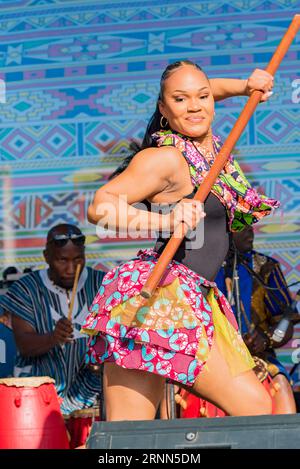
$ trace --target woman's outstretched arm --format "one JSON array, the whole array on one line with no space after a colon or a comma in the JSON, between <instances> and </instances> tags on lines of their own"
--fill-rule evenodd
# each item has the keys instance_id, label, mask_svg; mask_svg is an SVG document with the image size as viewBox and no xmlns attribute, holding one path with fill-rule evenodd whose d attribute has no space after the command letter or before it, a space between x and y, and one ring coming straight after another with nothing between
<instances>
[{"instance_id":1,"label":"woman's outstretched arm","mask_svg":"<svg viewBox=\"0 0 300 469\"><path fill-rule=\"evenodd\" d=\"M214 78L209 80L215 101L223 100L224 99L235 96L250 96L254 90L261 90L265 92L262 97L261 101L265 101L269 98L271 89L273 88L273 76L264 70L259 69L255 69L248 79L242 80L244 79L218 78Z\"/></svg>"},{"instance_id":2,"label":"woman's outstretched arm","mask_svg":"<svg viewBox=\"0 0 300 469\"><path fill-rule=\"evenodd\" d=\"M138 153L123 172L96 191L94 199L88 209L88 221L96 225L121 233L130 237L147 237L157 231L172 231L182 219L189 226L193 228L204 215L201 204L197 201L183 199L170 214L162 214L137 208L133 205L148 199L167 190L170 195L174 190L174 174L182 173L182 156L177 148L171 147L163 148L148 148ZM186 202L190 202L181 214L180 206Z\"/></svg>"}]
</instances>

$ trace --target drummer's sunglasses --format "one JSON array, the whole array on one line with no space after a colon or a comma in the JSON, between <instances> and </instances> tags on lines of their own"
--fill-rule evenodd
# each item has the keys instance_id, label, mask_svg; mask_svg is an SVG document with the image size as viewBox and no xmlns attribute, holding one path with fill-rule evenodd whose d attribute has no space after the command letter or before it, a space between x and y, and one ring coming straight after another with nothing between
<instances>
[{"instance_id":1,"label":"drummer's sunglasses","mask_svg":"<svg viewBox=\"0 0 300 469\"><path fill-rule=\"evenodd\" d=\"M81 234L70 233L72 234L55 234L49 242L53 242L56 246L61 247L65 246L68 242L70 239L74 245L79 246L83 246L85 243L86 236L81 233Z\"/></svg>"}]
</instances>

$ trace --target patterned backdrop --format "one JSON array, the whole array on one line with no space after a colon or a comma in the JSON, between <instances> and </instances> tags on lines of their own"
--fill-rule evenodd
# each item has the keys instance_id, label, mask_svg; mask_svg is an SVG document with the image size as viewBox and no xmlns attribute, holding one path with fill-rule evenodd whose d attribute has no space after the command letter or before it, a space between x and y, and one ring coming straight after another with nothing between
<instances>
[{"instance_id":1,"label":"patterned backdrop","mask_svg":"<svg viewBox=\"0 0 300 469\"><path fill-rule=\"evenodd\" d=\"M94 228L86 223L86 210L95 189L105 182L112 170L127 151L131 140L139 140L143 135L147 120L154 109L161 71L169 63L177 59L188 58L200 64L211 77L247 77L255 67L266 65L290 22L293 15L300 12L300 0L232 0L194 1L162 0L158 1L86 0L1 0L0 5L0 78L6 82L6 104L0 104L1 238L0 266L17 265L21 268L32 266L43 266L42 250L47 229L59 222L77 223L88 234L87 263L99 268L110 268L115 262L133 256L137 249L137 242L99 241ZM254 184L269 195L281 200L283 208L257 228L256 248L274 256L280 261L289 283L299 280L300 242L299 234L300 170L299 148L300 136L300 91L292 101L294 80L299 79L300 35L297 36L277 74L274 97L268 103L260 105L238 144L239 159ZM245 98L235 98L217 105L215 132L223 137L227 134L245 102ZM151 243L145 240L140 246Z\"/></svg>"}]
</instances>

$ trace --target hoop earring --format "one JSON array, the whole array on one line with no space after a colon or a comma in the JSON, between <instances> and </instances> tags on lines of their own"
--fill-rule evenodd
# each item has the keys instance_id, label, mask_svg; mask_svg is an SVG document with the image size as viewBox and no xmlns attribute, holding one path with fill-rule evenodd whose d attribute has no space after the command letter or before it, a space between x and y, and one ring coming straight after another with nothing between
<instances>
[{"instance_id":1,"label":"hoop earring","mask_svg":"<svg viewBox=\"0 0 300 469\"><path fill-rule=\"evenodd\" d=\"M160 120L160 124L161 128L163 128L167 127L168 123L168 120L163 116L161 116ZM166 121L163 125L163 119L167 120Z\"/></svg>"}]
</instances>

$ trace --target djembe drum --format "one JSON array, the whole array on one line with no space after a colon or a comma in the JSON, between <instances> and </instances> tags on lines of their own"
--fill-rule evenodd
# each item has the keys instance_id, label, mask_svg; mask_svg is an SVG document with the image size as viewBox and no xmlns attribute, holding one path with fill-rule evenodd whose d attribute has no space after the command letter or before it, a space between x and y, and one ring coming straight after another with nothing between
<instances>
[{"instance_id":1,"label":"djembe drum","mask_svg":"<svg viewBox=\"0 0 300 469\"><path fill-rule=\"evenodd\" d=\"M72 449L85 445L87 439L89 435L92 425L94 421L100 421L100 410L98 406L90 407L90 408L73 411L71 414L64 416L66 427L68 432L70 436L70 449Z\"/></svg>"}]
</instances>

